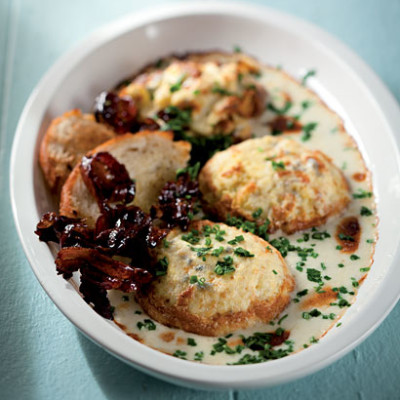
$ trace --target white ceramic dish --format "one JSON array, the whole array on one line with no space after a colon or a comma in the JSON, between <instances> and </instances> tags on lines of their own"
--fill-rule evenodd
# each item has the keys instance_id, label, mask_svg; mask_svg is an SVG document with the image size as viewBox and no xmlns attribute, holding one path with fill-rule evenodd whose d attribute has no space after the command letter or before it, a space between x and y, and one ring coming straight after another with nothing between
<instances>
[{"instance_id":1,"label":"white ceramic dish","mask_svg":"<svg viewBox=\"0 0 400 400\"><path fill-rule=\"evenodd\" d=\"M399 260L400 219L394 218L400 205L400 171L399 154L393 134L394 128L400 126L400 111L396 102L380 81L360 59L339 42L319 29L290 16L265 8L233 3L192 3L158 7L156 11L136 13L101 29L56 63L37 86L26 105L18 125L11 158L11 194L14 217L24 250L39 281L57 306L82 332L119 358L136 367L162 379L190 386L208 388L237 388L265 386L286 382L316 371L344 355L362 341L379 325L395 304L400 295L400 271L397 267ZM378 201L380 239L376 248L375 263L354 304L343 317L341 327L332 329L319 343L301 352L279 360L256 365L234 366L212 366L188 362L168 356L145 346L128 337L112 323L100 317L86 304L72 286L55 273L54 256L47 245L39 242L33 231L42 213L49 210L51 206L37 163L38 143L50 120L68 109L79 107L89 111L95 97L100 91L109 88L147 63L169 53L190 50L224 49L231 50L234 45L239 45L247 52L272 65L280 64L295 77L301 77L308 68L315 68L318 72L317 78L310 80L310 85L344 120L347 129L356 139L373 175L374 188Z\"/></svg>"}]
</instances>

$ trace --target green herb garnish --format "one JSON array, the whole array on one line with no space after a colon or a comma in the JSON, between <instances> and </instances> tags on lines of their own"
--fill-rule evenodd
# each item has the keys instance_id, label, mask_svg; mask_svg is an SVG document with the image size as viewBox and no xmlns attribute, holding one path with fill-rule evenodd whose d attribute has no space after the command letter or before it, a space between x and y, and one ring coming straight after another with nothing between
<instances>
[{"instance_id":1,"label":"green herb garnish","mask_svg":"<svg viewBox=\"0 0 400 400\"><path fill-rule=\"evenodd\" d=\"M181 89L181 86L183 82L185 79L186 75L182 75L175 84L171 85L170 90L171 93L175 92Z\"/></svg>"},{"instance_id":2,"label":"green herb garnish","mask_svg":"<svg viewBox=\"0 0 400 400\"><path fill-rule=\"evenodd\" d=\"M303 77L301 81L301 83L303 86L307 83L306 82L308 79L309 78L316 75L316 71L314 70L309 70Z\"/></svg>"},{"instance_id":3,"label":"green herb garnish","mask_svg":"<svg viewBox=\"0 0 400 400\"><path fill-rule=\"evenodd\" d=\"M254 257L254 254L251 253L247 250L241 247L237 247L239 248L234 249L234 254L241 257Z\"/></svg>"},{"instance_id":4,"label":"green herb garnish","mask_svg":"<svg viewBox=\"0 0 400 400\"><path fill-rule=\"evenodd\" d=\"M372 197L372 192L370 192L360 189L358 189L358 191L352 194L354 199L359 199L368 198Z\"/></svg>"},{"instance_id":5,"label":"green herb garnish","mask_svg":"<svg viewBox=\"0 0 400 400\"><path fill-rule=\"evenodd\" d=\"M156 330L156 326L154 322L153 321L149 319L145 319L143 322L139 322L138 321L137 326L140 331L143 328L145 328L150 331Z\"/></svg>"},{"instance_id":6,"label":"green herb garnish","mask_svg":"<svg viewBox=\"0 0 400 400\"><path fill-rule=\"evenodd\" d=\"M196 180L200 169L200 162L198 162L193 165L189 166L188 166L185 168L178 169L176 172L176 176L177 178L182 175L186 173L188 173L192 180Z\"/></svg>"},{"instance_id":7,"label":"green herb garnish","mask_svg":"<svg viewBox=\"0 0 400 400\"><path fill-rule=\"evenodd\" d=\"M158 262L155 267L155 275L158 276L162 276L166 275L168 266L168 261L167 257L163 257L163 258L158 260Z\"/></svg>"},{"instance_id":8,"label":"green herb garnish","mask_svg":"<svg viewBox=\"0 0 400 400\"><path fill-rule=\"evenodd\" d=\"M185 352L180 350L176 350L173 354L173 356L181 359L186 360L187 358L186 359L187 353Z\"/></svg>"},{"instance_id":9,"label":"green herb garnish","mask_svg":"<svg viewBox=\"0 0 400 400\"><path fill-rule=\"evenodd\" d=\"M360 211L360 215L363 216L369 216L373 215L373 212L368 208L364 206L362 206Z\"/></svg>"},{"instance_id":10,"label":"green herb garnish","mask_svg":"<svg viewBox=\"0 0 400 400\"><path fill-rule=\"evenodd\" d=\"M302 142L307 141L311 138L311 134L313 130L317 127L318 123L314 122L310 122L303 126L303 134L301 138Z\"/></svg>"},{"instance_id":11,"label":"green herb garnish","mask_svg":"<svg viewBox=\"0 0 400 400\"><path fill-rule=\"evenodd\" d=\"M322 281L321 276L321 272L317 270L312 268L308 268L307 271L307 278L309 281L318 283Z\"/></svg>"},{"instance_id":12,"label":"green herb garnish","mask_svg":"<svg viewBox=\"0 0 400 400\"><path fill-rule=\"evenodd\" d=\"M257 210L252 213L252 217L255 219L259 218L261 215L263 211L262 208L258 208Z\"/></svg>"},{"instance_id":13,"label":"green herb garnish","mask_svg":"<svg viewBox=\"0 0 400 400\"><path fill-rule=\"evenodd\" d=\"M271 162L272 162L272 166L275 171L284 170L285 170L285 165L283 161L277 162L276 163L273 159Z\"/></svg>"},{"instance_id":14,"label":"green herb garnish","mask_svg":"<svg viewBox=\"0 0 400 400\"><path fill-rule=\"evenodd\" d=\"M216 266L217 267L213 271L218 275L223 275L231 273L235 271L235 267L233 265L233 258L229 256L225 256L223 260L224 261L218 260Z\"/></svg>"},{"instance_id":15,"label":"green herb garnish","mask_svg":"<svg viewBox=\"0 0 400 400\"><path fill-rule=\"evenodd\" d=\"M204 352L202 351L198 352L196 352L194 356L194 361L202 361L204 357Z\"/></svg>"},{"instance_id":16,"label":"green herb garnish","mask_svg":"<svg viewBox=\"0 0 400 400\"><path fill-rule=\"evenodd\" d=\"M224 88L222 88L218 86L214 86L211 90L212 93L214 93L226 96L231 96L235 94L233 93L228 90Z\"/></svg>"},{"instance_id":17,"label":"green herb garnish","mask_svg":"<svg viewBox=\"0 0 400 400\"><path fill-rule=\"evenodd\" d=\"M277 108L273 103L269 103L267 106L267 109L274 112L279 115L282 115L287 113L293 105L291 101L286 101L283 107L281 108Z\"/></svg>"}]
</instances>

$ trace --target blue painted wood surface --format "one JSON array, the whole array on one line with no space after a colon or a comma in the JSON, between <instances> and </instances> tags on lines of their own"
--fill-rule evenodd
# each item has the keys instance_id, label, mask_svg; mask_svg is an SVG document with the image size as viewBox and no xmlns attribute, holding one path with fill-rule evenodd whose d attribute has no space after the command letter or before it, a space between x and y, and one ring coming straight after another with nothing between
<instances>
[{"instance_id":1,"label":"blue painted wood surface","mask_svg":"<svg viewBox=\"0 0 400 400\"><path fill-rule=\"evenodd\" d=\"M39 285L29 267L17 238L11 215L8 188L8 169L10 149L16 125L24 104L39 79L58 57L99 26L127 13L147 7L152 7L165 2L154 0L121 0L117 1L97 0L0 0L0 202L0 264L1 268L0 291L1 300L0 317L0 399L198 399L202 398L213 399L396 399L400 399L400 304L396 307L376 332L354 351L331 366L313 375L289 384L256 391L203 392L182 388L159 381L128 367L93 344L80 334L55 307ZM268 5L311 21L335 35L358 53L378 74L400 101L400 1L396 0L309 0L300 2L295 0L260 0L252 2Z\"/></svg>"}]
</instances>

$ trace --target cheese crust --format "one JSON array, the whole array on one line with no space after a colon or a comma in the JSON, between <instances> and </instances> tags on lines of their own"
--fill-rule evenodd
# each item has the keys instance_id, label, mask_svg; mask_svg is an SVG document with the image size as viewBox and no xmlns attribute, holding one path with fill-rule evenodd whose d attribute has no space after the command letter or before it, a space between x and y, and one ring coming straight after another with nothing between
<instances>
[{"instance_id":1,"label":"cheese crust","mask_svg":"<svg viewBox=\"0 0 400 400\"><path fill-rule=\"evenodd\" d=\"M194 245L184 240L188 232L183 232L178 228L173 229L166 238L168 245L158 249L155 256L159 259L166 259L168 263L166 275L157 278L146 291L137 293L137 301L151 317L165 325L180 328L186 331L208 336L224 335L238 329L244 329L258 322L268 322L279 315L290 301L290 293L294 287L294 281L280 253L261 238L224 224L216 224L209 221L196 221L190 226L189 233L197 232L198 241ZM220 275L215 271L219 261L228 263L230 257L234 270ZM203 249L204 255L199 255L198 248ZM223 242L216 240L218 236L223 238ZM212 230L221 234L210 233L206 234ZM209 250L204 251L208 246Z\"/></svg>"},{"instance_id":2,"label":"cheese crust","mask_svg":"<svg viewBox=\"0 0 400 400\"><path fill-rule=\"evenodd\" d=\"M210 54L190 54L184 58L173 57L164 59L161 66L148 68L133 79L131 83L120 90L119 94L132 97L138 106L139 116L152 118L159 113L171 106L181 109L191 109L190 131L188 135L200 137L212 137L216 135L227 135L234 134L241 138L249 138L251 133L251 119L260 116L265 107L267 95L265 89L257 82L257 77L260 72L261 65L251 57L241 54L208 53Z\"/></svg>"},{"instance_id":3,"label":"cheese crust","mask_svg":"<svg viewBox=\"0 0 400 400\"><path fill-rule=\"evenodd\" d=\"M349 186L342 172L335 166L330 158L320 151L308 149L295 140L270 136L251 139L215 154L205 165L199 175L199 183L206 209L223 221L230 215L243 217L261 223L270 220L270 233L280 229L289 234L294 232L323 224L328 217L343 210L350 201Z\"/></svg>"}]
</instances>

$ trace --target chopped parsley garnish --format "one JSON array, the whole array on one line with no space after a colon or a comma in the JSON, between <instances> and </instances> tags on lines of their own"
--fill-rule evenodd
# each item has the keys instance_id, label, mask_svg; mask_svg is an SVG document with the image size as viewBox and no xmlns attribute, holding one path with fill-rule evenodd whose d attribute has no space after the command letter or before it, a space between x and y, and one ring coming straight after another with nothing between
<instances>
[{"instance_id":1,"label":"chopped parsley garnish","mask_svg":"<svg viewBox=\"0 0 400 400\"><path fill-rule=\"evenodd\" d=\"M309 241L310 237L310 234L308 233L304 233L302 237L298 239L297 240L298 243L305 242Z\"/></svg>"},{"instance_id":2,"label":"chopped parsley garnish","mask_svg":"<svg viewBox=\"0 0 400 400\"><path fill-rule=\"evenodd\" d=\"M175 84L171 85L170 90L171 93L175 92L181 89L182 84L185 79L186 75L182 75Z\"/></svg>"},{"instance_id":3,"label":"chopped parsley garnish","mask_svg":"<svg viewBox=\"0 0 400 400\"><path fill-rule=\"evenodd\" d=\"M336 248L336 250L341 250L344 248L340 245L337 245Z\"/></svg>"},{"instance_id":4,"label":"chopped parsley garnish","mask_svg":"<svg viewBox=\"0 0 400 400\"><path fill-rule=\"evenodd\" d=\"M365 267L367 268L360 268L360 272L368 272L370 269L370 267Z\"/></svg>"},{"instance_id":5,"label":"chopped parsley garnish","mask_svg":"<svg viewBox=\"0 0 400 400\"><path fill-rule=\"evenodd\" d=\"M214 93L226 96L230 96L234 95L234 94L226 89L222 88L218 86L214 86L211 90L212 93Z\"/></svg>"},{"instance_id":6,"label":"chopped parsley garnish","mask_svg":"<svg viewBox=\"0 0 400 400\"><path fill-rule=\"evenodd\" d=\"M254 254L251 253L247 250L241 247L237 247L239 248L234 249L234 254L241 257L254 257Z\"/></svg>"},{"instance_id":7,"label":"chopped parsley garnish","mask_svg":"<svg viewBox=\"0 0 400 400\"><path fill-rule=\"evenodd\" d=\"M140 330L143 328L145 328L150 331L156 330L156 326L154 322L153 321L149 319L145 319L142 323L140 320L137 324L138 329Z\"/></svg>"},{"instance_id":8,"label":"chopped parsley garnish","mask_svg":"<svg viewBox=\"0 0 400 400\"><path fill-rule=\"evenodd\" d=\"M343 268L344 266L344 264L343 263L339 263L338 266L339 268Z\"/></svg>"},{"instance_id":9,"label":"chopped parsley garnish","mask_svg":"<svg viewBox=\"0 0 400 400\"><path fill-rule=\"evenodd\" d=\"M129 296L125 295L123 295L122 298L124 302L128 302L129 300Z\"/></svg>"},{"instance_id":10,"label":"chopped parsley garnish","mask_svg":"<svg viewBox=\"0 0 400 400\"><path fill-rule=\"evenodd\" d=\"M279 109L271 103L268 103L267 108L269 110L274 112L279 115L282 115L287 113L293 105L291 101L286 101L283 107Z\"/></svg>"},{"instance_id":11,"label":"chopped parsley garnish","mask_svg":"<svg viewBox=\"0 0 400 400\"><path fill-rule=\"evenodd\" d=\"M231 273L235 271L235 267L233 265L233 258L229 256L225 256L223 260L224 261L218 260L216 266L217 267L213 271L218 275L223 275Z\"/></svg>"},{"instance_id":12,"label":"chopped parsley garnish","mask_svg":"<svg viewBox=\"0 0 400 400\"><path fill-rule=\"evenodd\" d=\"M194 361L202 361L204 357L204 352L202 351L198 352L196 352L194 356Z\"/></svg>"},{"instance_id":13,"label":"chopped parsley garnish","mask_svg":"<svg viewBox=\"0 0 400 400\"><path fill-rule=\"evenodd\" d=\"M338 236L340 240L344 240L354 242L355 240L352 236L341 233L340 232Z\"/></svg>"},{"instance_id":14,"label":"chopped parsley garnish","mask_svg":"<svg viewBox=\"0 0 400 400\"><path fill-rule=\"evenodd\" d=\"M265 240L269 239L267 232L268 228L271 222L267 219L263 225L257 225L256 222L250 221L245 220L239 217L235 217L228 215L226 222L227 225L233 226L246 232L249 232L259 236Z\"/></svg>"},{"instance_id":15,"label":"chopped parsley garnish","mask_svg":"<svg viewBox=\"0 0 400 400\"><path fill-rule=\"evenodd\" d=\"M272 271L276 276L278 274L276 270L274 268Z\"/></svg>"},{"instance_id":16,"label":"chopped parsley garnish","mask_svg":"<svg viewBox=\"0 0 400 400\"><path fill-rule=\"evenodd\" d=\"M181 175L188 173L192 180L196 180L200 169L200 162L198 162L193 165L189 166L188 166L185 168L178 169L176 172L176 176L177 178Z\"/></svg>"},{"instance_id":17,"label":"chopped parsley garnish","mask_svg":"<svg viewBox=\"0 0 400 400\"><path fill-rule=\"evenodd\" d=\"M181 236L181 239L191 244L196 244L200 242L199 232L196 230L192 230L192 231L188 233Z\"/></svg>"},{"instance_id":18,"label":"chopped parsley garnish","mask_svg":"<svg viewBox=\"0 0 400 400\"><path fill-rule=\"evenodd\" d=\"M359 282L353 277L351 277L352 285L354 288L360 287L359 286Z\"/></svg>"},{"instance_id":19,"label":"chopped parsley garnish","mask_svg":"<svg viewBox=\"0 0 400 400\"><path fill-rule=\"evenodd\" d=\"M284 170L285 170L285 165L283 161L277 162L273 160L270 162L272 162L272 166L275 171Z\"/></svg>"},{"instance_id":20,"label":"chopped parsley garnish","mask_svg":"<svg viewBox=\"0 0 400 400\"><path fill-rule=\"evenodd\" d=\"M257 210L252 213L252 217L255 219L259 218L261 215L263 211L262 208L258 208Z\"/></svg>"},{"instance_id":21,"label":"chopped parsley garnish","mask_svg":"<svg viewBox=\"0 0 400 400\"><path fill-rule=\"evenodd\" d=\"M170 242L165 239L163 239L163 247L165 248L169 248L171 242Z\"/></svg>"},{"instance_id":22,"label":"chopped parsley garnish","mask_svg":"<svg viewBox=\"0 0 400 400\"><path fill-rule=\"evenodd\" d=\"M224 150L233 144L233 135L216 134L212 136L208 137L198 136L193 136L189 134L185 133L189 128L190 118L188 124L180 124L182 125L181 129L169 129L174 131L176 135L175 139L184 140L190 142L192 146L190 163L193 164L199 161L202 165L209 159L218 151Z\"/></svg>"},{"instance_id":23,"label":"chopped parsley garnish","mask_svg":"<svg viewBox=\"0 0 400 400\"><path fill-rule=\"evenodd\" d=\"M190 284L198 284L198 286L203 287L205 286L205 277L199 278L195 275L191 275L189 279Z\"/></svg>"},{"instance_id":24,"label":"chopped parsley garnish","mask_svg":"<svg viewBox=\"0 0 400 400\"><path fill-rule=\"evenodd\" d=\"M317 270L312 268L308 268L307 271L307 278L309 281L318 283L321 282L322 278L321 277L321 272Z\"/></svg>"},{"instance_id":25,"label":"chopped parsley garnish","mask_svg":"<svg viewBox=\"0 0 400 400\"><path fill-rule=\"evenodd\" d=\"M239 47L241 46L235 45L234 44L233 51L235 53L241 53L242 51L243 50Z\"/></svg>"},{"instance_id":26,"label":"chopped parsley garnish","mask_svg":"<svg viewBox=\"0 0 400 400\"><path fill-rule=\"evenodd\" d=\"M338 305L340 308L349 307L352 305L346 300L342 298L341 298L338 303Z\"/></svg>"},{"instance_id":27,"label":"chopped parsley garnish","mask_svg":"<svg viewBox=\"0 0 400 400\"><path fill-rule=\"evenodd\" d=\"M211 253L212 257L213 256L219 257L222 253L224 250L224 249L222 246L218 248L213 250Z\"/></svg>"},{"instance_id":28,"label":"chopped parsley garnish","mask_svg":"<svg viewBox=\"0 0 400 400\"><path fill-rule=\"evenodd\" d=\"M167 106L163 111L168 117L168 121L162 126L161 130L168 131L170 130L176 133L181 133L188 128L191 121L191 109L181 109L175 106Z\"/></svg>"},{"instance_id":29,"label":"chopped parsley garnish","mask_svg":"<svg viewBox=\"0 0 400 400\"><path fill-rule=\"evenodd\" d=\"M291 251L295 250L295 246L291 245L288 239L284 237L278 237L280 238L271 239L270 244L274 247L280 252L283 257L287 257L286 256L290 250Z\"/></svg>"},{"instance_id":30,"label":"chopped parsley garnish","mask_svg":"<svg viewBox=\"0 0 400 400\"><path fill-rule=\"evenodd\" d=\"M239 243L240 242L244 241L244 239L243 235L238 235L240 236L237 236L233 239L229 241L228 240L228 244L233 245L235 245Z\"/></svg>"},{"instance_id":31,"label":"chopped parsley garnish","mask_svg":"<svg viewBox=\"0 0 400 400\"><path fill-rule=\"evenodd\" d=\"M282 321L288 317L288 314L285 314L285 315L281 317L278 321L278 325L280 325Z\"/></svg>"},{"instance_id":32,"label":"chopped parsley garnish","mask_svg":"<svg viewBox=\"0 0 400 400\"><path fill-rule=\"evenodd\" d=\"M245 346L239 345L238 345L234 348L230 347L227 343L227 340L224 338L218 338L218 339L217 343L213 344L213 349L210 354L214 355L217 353L225 352L227 354L240 354L244 347Z\"/></svg>"},{"instance_id":33,"label":"chopped parsley garnish","mask_svg":"<svg viewBox=\"0 0 400 400\"><path fill-rule=\"evenodd\" d=\"M187 341L187 345L192 346L197 346L197 344L195 340L196 339L190 338L188 338Z\"/></svg>"},{"instance_id":34,"label":"chopped parsley garnish","mask_svg":"<svg viewBox=\"0 0 400 400\"><path fill-rule=\"evenodd\" d=\"M303 86L307 83L306 82L308 79L309 78L316 75L316 71L312 69L313 70L309 70L303 77L301 81L301 83Z\"/></svg>"},{"instance_id":35,"label":"chopped parsley garnish","mask_svg":"<svg viewBox=\"0 0 400 400\"><path fill-rule=\"evenodd\" d=\"M195 247L189 246L190 250L196 252L197 256L198 257L202 257L206 255L211 249L211 247Z\"/></svg>"},{"instance_id":36,"label":"chopped parsley garnish","mask_svg":"<svg viewBox=\"0 0 400 400\"><path fill-rule=\"evenodd\" d=\"M366 243L373 244L374 242L374 240L372 239L368 239L367 238Z\"/></svg>"},{"instance_id":37,"label":"chopped parsley garnish","mask_svg":"<svg viewBox=\"0 0 400 400\"><path fill-rule=\"evenodd\" d=\"M298 298L299 297L302 297L306 295L307 295L308 291L308 289L305 289L297 293Z\"/></svg>"},{"instance_id":38,"label":"chopped parsley garnish","mask_svg":"<svg viewBox=\"0 0 400 400\"><path fill-rule=\"evenodd\" d=\"M303 312L302 314L302 318L307 320L312 318L313 317L317 317L321 315L322 314L318 309L314 309L308 312Z\"/></svg>"},{"instance_id":39,"label":"chopped parsley garnish","mask_svg":"<svg viewBox=\"0 0 400 400\"><path fill-rule=\"evenodd\" d=\"M362 206L360 211L360 215L363 216L369 216L373 215L373 212L368 208L364 206Z\"/></svg>"},{"instance_id":40,"label":"chopped parsley garnish","mask_svg":"<svg viewBox=\"0 0 400 400\"><path fill-rule=\"evenodd\" d=\"M321 294L321 293L325 293L325 292L322 288L323 283L321 282L318 284L320 285L314 288L316 293Z\"/></svg>"},{"instance_id":41,"label":"chopped parsley garnish","mask_svg":"<svg viewBox=\"0 0 400 400\"><path fill-rule=\"evenodd\" d=\"M318 123L314 122L310 122L303 126L303 134L301 138L302 142L307 141L311 138L311 134L313 130L317 127Z\"/></svg>"},{"instance_id":42,"label":"chopped parsley garnish","mask_svg":"<svg viewBox=\"0 0 400 400\"><path fill-rule=\"evenodd\" d=\"M313 248L300 248L302 247L292 245L288 239L284 237L281 237L270 240L270 244L273 246L281 253L282 257L286 257L289 251L297 251L298 256L304 261L306 260L309 255L313 258L319 257L318 256L317 252L316 254Z\"/></svg>"},{"instance_id":43,"label":"chopped parsley garnish","mask_svg":"<svg viewBox=\"0 0 400 400\"><path fill-rule=\"evenodd\" d=\"M358 189L358 191L352 194L354 199L359 199L368 198L372 197L372 192L370 192L360 189Z\"/></svg>"},{"instance_id":44,"label":"chopped parsley garnish","mask_svg":"<svg viewBox=\"0 0 400 400\"><path fill-rule=\"evenodd\" d=\"M350 260L354 261L359 259L361 258L357 255L356 254L352 254L351 256L350 254Z\"/></svg>"},{"instance_id":45,"label":"chopped parsley garnish","mask_svg":"<svg viewBox=\"0 0 400 400\"><path fill-rule=\"evenodd\" d=\"M168 261L167 257L163 257L163 258L158 260L158 262L155 267L155 275L158 276L162 276L166 275L168 266Z\"/></svg>"},{"instance_id":46,"label":"chopped parsley garnish","mask_svg":"<svg viewBox=\"0 0 400 400\"><path fill-rule=\"evenodd\" d=\"M327 238L330 238L331 236L328 232L324 231L314 231L311 235L312 239L319 240L323 240Z\"/></svg>"},{"instance_id":47,"label":"chopped parsley garnish","mask_svg":"<svg viewBox=\"0 0 400 400\"><path fill-rule=\"evenodd\" d=\"M275 334L269 333L265 333L255 332L252 336L246 337L242 336L243 344L244 342L245 347L258 352L258 354L246 354L242 357L236 362L231 364L233 365L252 364L257 363L264 362L268 360L278 359L286 356L293 352L293 342L289 340L285 340L283 343L287 346L284 348L274 349L270 343L274 336L277 337L283 335L285 331L281 328L278 328L275 332Z\"/></svg>"},{"instance_id":48,"label":"chopped parsley garnish","mask_svg":"<svg viewBox=\"0 0 400 400\"><path fill-rule=\"evenodd\" d=\"M193 92L193 96L194 95L196 96L200 94L200 90L194 90Z\"/></svg>"},{"instance_id":49,"label":"chopped parsley garnish","mask_svg":"<svg viewBox=\"0 0 400 400\"><path fill-rule=\"evenodd\" d=\"M173 356L181 359L186 360L187 358L186 359L187 353L185 352L180 350L176 350L173 354Z\"/></svg>"},{"instance_id":50,"label":"chopped parsley garnish","mask_svg":"<svg viewBox=\"0 0 400 400\"><path fill-rule=\"evenodd\" d=\"M142 314L142 311L138 310L137 311L136 309L135 314L140 315Z\"/></svg>"}]
</instances>

